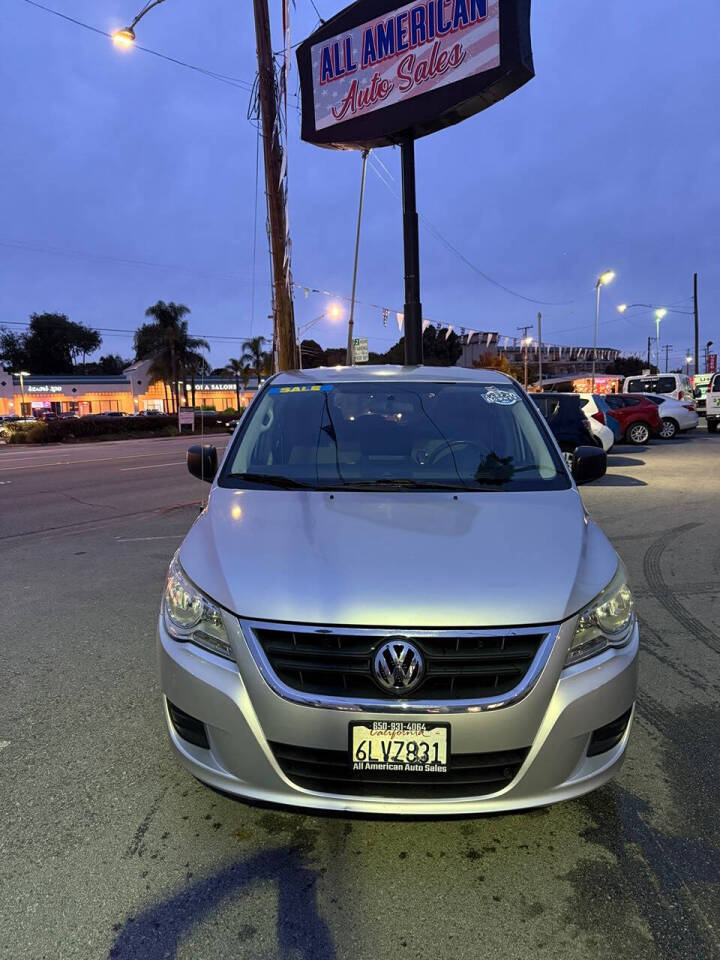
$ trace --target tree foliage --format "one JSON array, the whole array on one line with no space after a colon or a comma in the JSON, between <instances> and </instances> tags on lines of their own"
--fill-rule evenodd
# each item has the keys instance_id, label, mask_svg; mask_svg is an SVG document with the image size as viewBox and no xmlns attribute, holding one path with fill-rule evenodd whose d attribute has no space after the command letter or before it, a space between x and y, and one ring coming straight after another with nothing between
<instances>
[{"instance_id":1,"label":"tree foliage","mask_svg":"<svg viewBox=\"0 0 720 960\"><path fill-rule=\"evenodd\" d=\"M607 373L625 376L641 375L645 369L649 368L652 374L657 374L658 368L653 364L648 365L645 360L637 356L620 356L609 365L606 370Z\"/></svg>"},{"instance_id":2,"label":"tree foliage","mask_svg":"<svg viewBox=\"0 0 720 960\"><path fill-rule=\"evenodd\" d=\"M134 338L135 360L151 360L150 377L156 381L162 381L170 389L171 405L174 411L179 404L180 382L184 383L186 395L189 382L193 406L195 401L195 383L198 378L208 375L210 367L201 351L209 350L208 341L189 335L187 317L191 310L185 305L160 300L146 310L145 315L151 319L137 329Z\"/></svg>"},{"instance_id":3,"label":"tree foliage","mask_svg":"<svg viewBox=\"0 0 720 960\"><path fill-rule=\"evenodd\" d=\"M30 317L28 330L22 333L0 330L0 359L6 368L14 370L24 369L33 374L43 375L56 374L71 374L76 371L77 362L100 347L102 339L98 332L89 327L69 320L67 315L54 313L33 313Z\"/></svg>"},{"instance_id":4,"label":"tree foliage","mask_svg":"<svg viewBox=\"0 0 720 960\"><path fill-rule=\"evenodd\" d=\"M257 336L244 341L242 345L243 352L241 357L241 361L248 364L252 369L259 382L260 378L268 373L270 369L270 354L265 351L266 338L261 336Z\"/></svg>"}]
</instances>

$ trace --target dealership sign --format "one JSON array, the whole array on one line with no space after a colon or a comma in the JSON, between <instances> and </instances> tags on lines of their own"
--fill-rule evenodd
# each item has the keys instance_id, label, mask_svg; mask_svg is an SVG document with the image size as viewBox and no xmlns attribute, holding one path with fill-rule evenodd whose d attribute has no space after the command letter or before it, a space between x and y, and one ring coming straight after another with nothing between
<instances>
[{"instance_id":1,"label":"dealership sign","mask_svg":"<svg viewBox=\"0 0 720 960\"><path fill-rule=\"evenodd\" d=\"M299 46L297 55L302 89L302 137L309 142L335 148L361 148L387 145L397 142L402 135L416 138L457 122L484 109L515 90L534 76L530 39L530 0L420 0L399 6L396 0L360 0L331 19Z\"/></svg>"}]
</instances>

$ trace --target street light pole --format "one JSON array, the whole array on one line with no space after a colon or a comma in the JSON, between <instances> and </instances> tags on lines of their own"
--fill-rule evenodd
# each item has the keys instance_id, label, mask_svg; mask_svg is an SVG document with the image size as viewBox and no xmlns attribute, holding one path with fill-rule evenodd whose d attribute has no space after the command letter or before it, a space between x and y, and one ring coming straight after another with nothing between
<instances>
[{"instance_id":1,"label":"street light pole","mask_svg":"<svg viewBox=\"0 0 720 960\"><path fill-rule=\"evenodd\" d=\"M660 322L666 315L668 311L664 308L659 308L655 310L656 338L656 362L658 372L660 372Z\"/></svg>"},{"instance_id":2,"label":"street light pole","mask_svg":"<svg viewBox=\"0 0 720 960\"><path fill-rule=\"evenodd\" d=\"M528 337L527 333L530 328L531 330L531 325L518 326L518 330L521 330L523 334L521 342L524 347L524 388L527 392L528 384L528 346L532 338Z\"/></svg>"},{"instance_id":3,"label":"street light pole","mask_svg":"<svg viewBox=\"0 0 720 960\"><path fill-rule=\"evenodd\" d=\"M593 354L591 381L591 393L595 392L596 365L597 349L599 320L600 298L600 290L603 285L607 285L614 279L615 275L614 271L608 270L601 274L596 281L596 305L594 331Z\"/></svg>"},{"instance_id":4,"label":"street light pole","mask_svg":"<svg viewBox=\"0 0 720 960\"><path fill-rule=\"evenodd\" d=\"M24 406L25 408L24 385L24 376L30 376L30 373L26 371L19 371L18 375L20 379L21 395L21 416L25 416Z\"/></svg>"},{"instance_id":5,"label":"street light pole","mask_svg":"<svg viewBox=\"0 0 720 960\"><path fill-rule=\"evenodd\" d=\"M354 316L360 237L367 163L370 150L365 148L362 153L362 170L356 236L350 310L348 325L346 364L350 366L354 365L353 350L353 338Z\"/></svg>"},{"instance_id":6,"label":"street light pole","mask_svg":"<svg viewBox=\"0 0 720 960\"><path fill-rule=\"evenodd\" d=\"M699 372L698 368L699 348L699 317L698 294L698 275L696 271L693 280L693 303L694 325L694 337L695 351L694 355L695 361L695 374Z\"/></svg>"},{"instance_id":7,"label":"street light pole","mask_svg":"<svg viewBox=\"0 0 720 960\"><path fill-rule=\"evenodd\" d=\"M542 392L542 381L543 377L542 368L542 316L541 312L538 312L537 317L538 350L538 380L540 389Z\"/></svg>"}]
</instances>

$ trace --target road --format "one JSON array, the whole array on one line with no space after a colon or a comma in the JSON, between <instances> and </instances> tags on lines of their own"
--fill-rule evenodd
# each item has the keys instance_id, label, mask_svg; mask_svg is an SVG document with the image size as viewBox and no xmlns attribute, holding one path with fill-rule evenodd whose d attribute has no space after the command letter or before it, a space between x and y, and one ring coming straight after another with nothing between
<instances>
[{"instance_id":1,"label":"road","mask_svg":"<svg viewBox=\"0 0 720 960\"><path fill-rule=\"evenodd\" d=\"M717 814L720 653L720 521L720 440L702 429L693 437L643 448L619 448L605 479L582 490L588 509L615 543L630 570L642 626L642 671L637 720L620 779L584 799L524 814L444 821L398 821L315 816L247 806L216 795L189 778L170 755L161 715L153 634L164 574L207 489L182 467L187 439L161 439L47 448L0 447L0 557L2 561L0 748L0 958L11 960L136 960L340 960L501 958L505 960L675 960L720 958L720 833Z\"/></svg>"}]
</instances>

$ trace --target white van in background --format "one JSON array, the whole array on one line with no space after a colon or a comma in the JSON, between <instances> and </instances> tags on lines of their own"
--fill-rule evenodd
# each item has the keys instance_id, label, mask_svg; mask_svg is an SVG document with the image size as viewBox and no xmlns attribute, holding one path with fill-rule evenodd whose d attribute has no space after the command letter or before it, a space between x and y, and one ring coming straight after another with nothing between
<instances>
[{"instance_id":1,"label":"white van in background","mask_svg":"<svg viewBox=\"0 0 720 960\"><path fill-rule=\"evenodd\" d=\"M623 392L637 394L650 393L668 396L681 401L692 401L694 393L690 378L684 374L670 373L652 375L627 377L624 382Z\"/></svg>"},{"instance_id":2,"label":"white van in background","mask_svg":"<svg viewBox=\"0 0 720 960\"><path fill-rule=\"evenodd\" d=\"M713 377L708 387L706 395L706 410L707 428L709 433L716 433L720 425L720 374L716 373Z\"/></svg>"}]
</instances>

